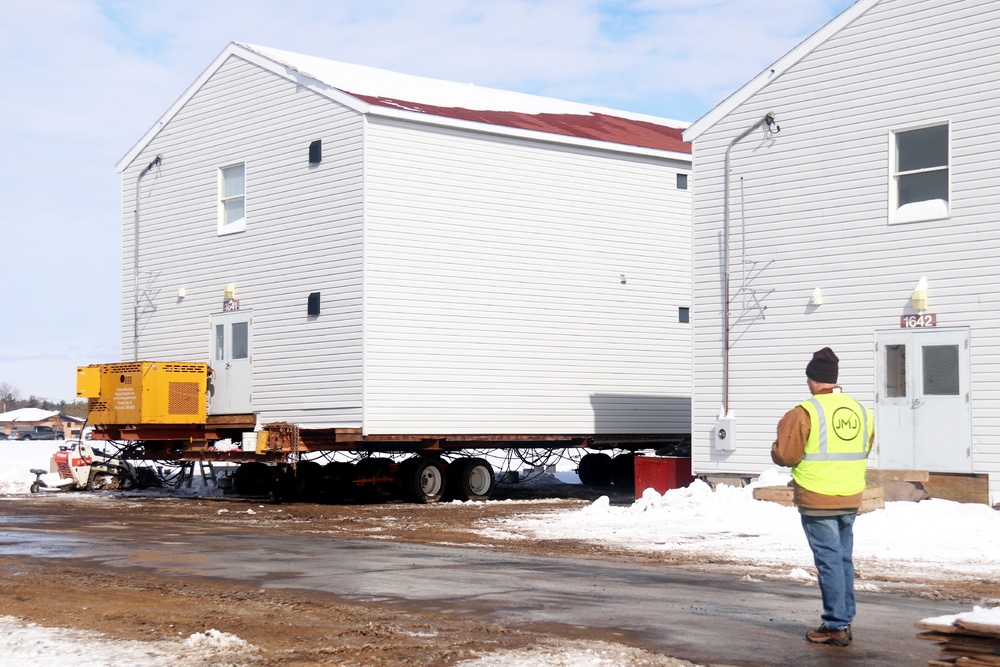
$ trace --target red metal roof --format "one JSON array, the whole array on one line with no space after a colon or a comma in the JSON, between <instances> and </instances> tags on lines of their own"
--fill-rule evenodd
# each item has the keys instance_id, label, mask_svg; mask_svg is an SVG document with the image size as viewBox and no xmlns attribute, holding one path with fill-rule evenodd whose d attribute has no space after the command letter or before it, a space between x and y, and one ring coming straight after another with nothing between
<instances>
[{"instance_id":1,"label":"red metal roof","mask_svg":"<svg viewBox=\"0 0 1000 667\"><path fill-rule=\"evenodd\" d=\"M509 111L491 111L439 106L360 94L343 91L348 94L373 105L444 117L537 131L628 145L691 154L691 145L682 139L682 128L673 128L646 121L637 120L602 114L557 114L549 113L533 114Z\"/></svg>"}]
</instances>

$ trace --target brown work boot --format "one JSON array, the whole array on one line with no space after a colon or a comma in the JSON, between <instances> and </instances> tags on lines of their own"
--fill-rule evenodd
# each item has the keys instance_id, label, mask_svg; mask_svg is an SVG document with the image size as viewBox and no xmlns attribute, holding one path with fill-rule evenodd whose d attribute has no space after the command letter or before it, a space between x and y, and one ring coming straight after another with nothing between
<instances>
[{"instance_id":1,"label":"brown work boot","mask_svg":"<svg viewBox=\"0 0 1000 667\"><path fill-rule=\"evenodd\" d=\"M850 641L850 636L848 628L840 629L833 629L826 627L824 624L815 630L811 630L807 631L806 636L807 640L814 643L827 644L838 646L847 646Z\"/></svg>"}]
</instances>

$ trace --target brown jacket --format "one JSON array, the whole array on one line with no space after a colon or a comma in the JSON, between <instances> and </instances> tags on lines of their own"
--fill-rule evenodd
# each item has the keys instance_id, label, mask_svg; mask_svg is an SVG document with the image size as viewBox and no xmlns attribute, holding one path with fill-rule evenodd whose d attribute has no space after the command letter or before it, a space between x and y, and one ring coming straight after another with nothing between
<instances>
[{"instance_id":1,"label":"brown jacket","mask_svg":"<svg viewBox=\"0 0 1000 667\"><path fill-rule=\"evenodd\" d=\"M784 414L777 427L777 440L772 444L771 457L775 464L791 468L802 460L811 429L811 422L808 412L799 405ZM864 492L848 496L831 496L810 491L799 486L793 480L791 484L794 489L794 501L796 506L807 509L831 510L860 508ZM874 440L874 431L869 444L869 454ZM831 393L832 390L826 389L819 393Z\"/></svg>"}]
</instances>

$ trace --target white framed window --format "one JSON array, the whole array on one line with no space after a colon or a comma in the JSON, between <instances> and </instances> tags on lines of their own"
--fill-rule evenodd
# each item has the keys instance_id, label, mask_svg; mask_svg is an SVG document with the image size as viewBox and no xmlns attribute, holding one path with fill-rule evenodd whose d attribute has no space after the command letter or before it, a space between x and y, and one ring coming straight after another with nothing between
<instances>
[{"instance_id":1,"label":"white framed window","mask_svg":"<svg viewBox=\"0 0 1000 667\"><path fill-rule=\"evenodd\" d=\"M246 167L245 162L220 168L219 173L219 199L218 234L221 235L246 231L246 204L245 181Z\"/></svg>"},{"instance_id":2,"label":"white framed window","mask_svg":"<svg viewBox=\"0 0 1000 667\"><path fill-rule=\"evenodd\" d=\"M890 142L892 175L890 191L889 223L900 223L944 219L950 217L950 125L946 122L893 131Z\"/></svg>"}]
</instances>

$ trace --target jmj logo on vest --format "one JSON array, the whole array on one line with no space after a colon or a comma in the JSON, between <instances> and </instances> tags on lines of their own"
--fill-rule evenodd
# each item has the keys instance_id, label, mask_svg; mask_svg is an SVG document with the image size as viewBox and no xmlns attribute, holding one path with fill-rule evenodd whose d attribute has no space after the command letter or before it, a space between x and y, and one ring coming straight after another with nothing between
<instances>
[{"instance_id":1,"label":"jmj logo on vest","mask_svg":"<svg viewBox=\"0 0 1000 667\"><path fill-rule=\"evenodd\" d=\"M861 427L861 420L858 414L850 408L842 407L835 410L832 421L834 432L839 439L846 440L853 440L859 434Z\"/></svg>"}]
</instances>

